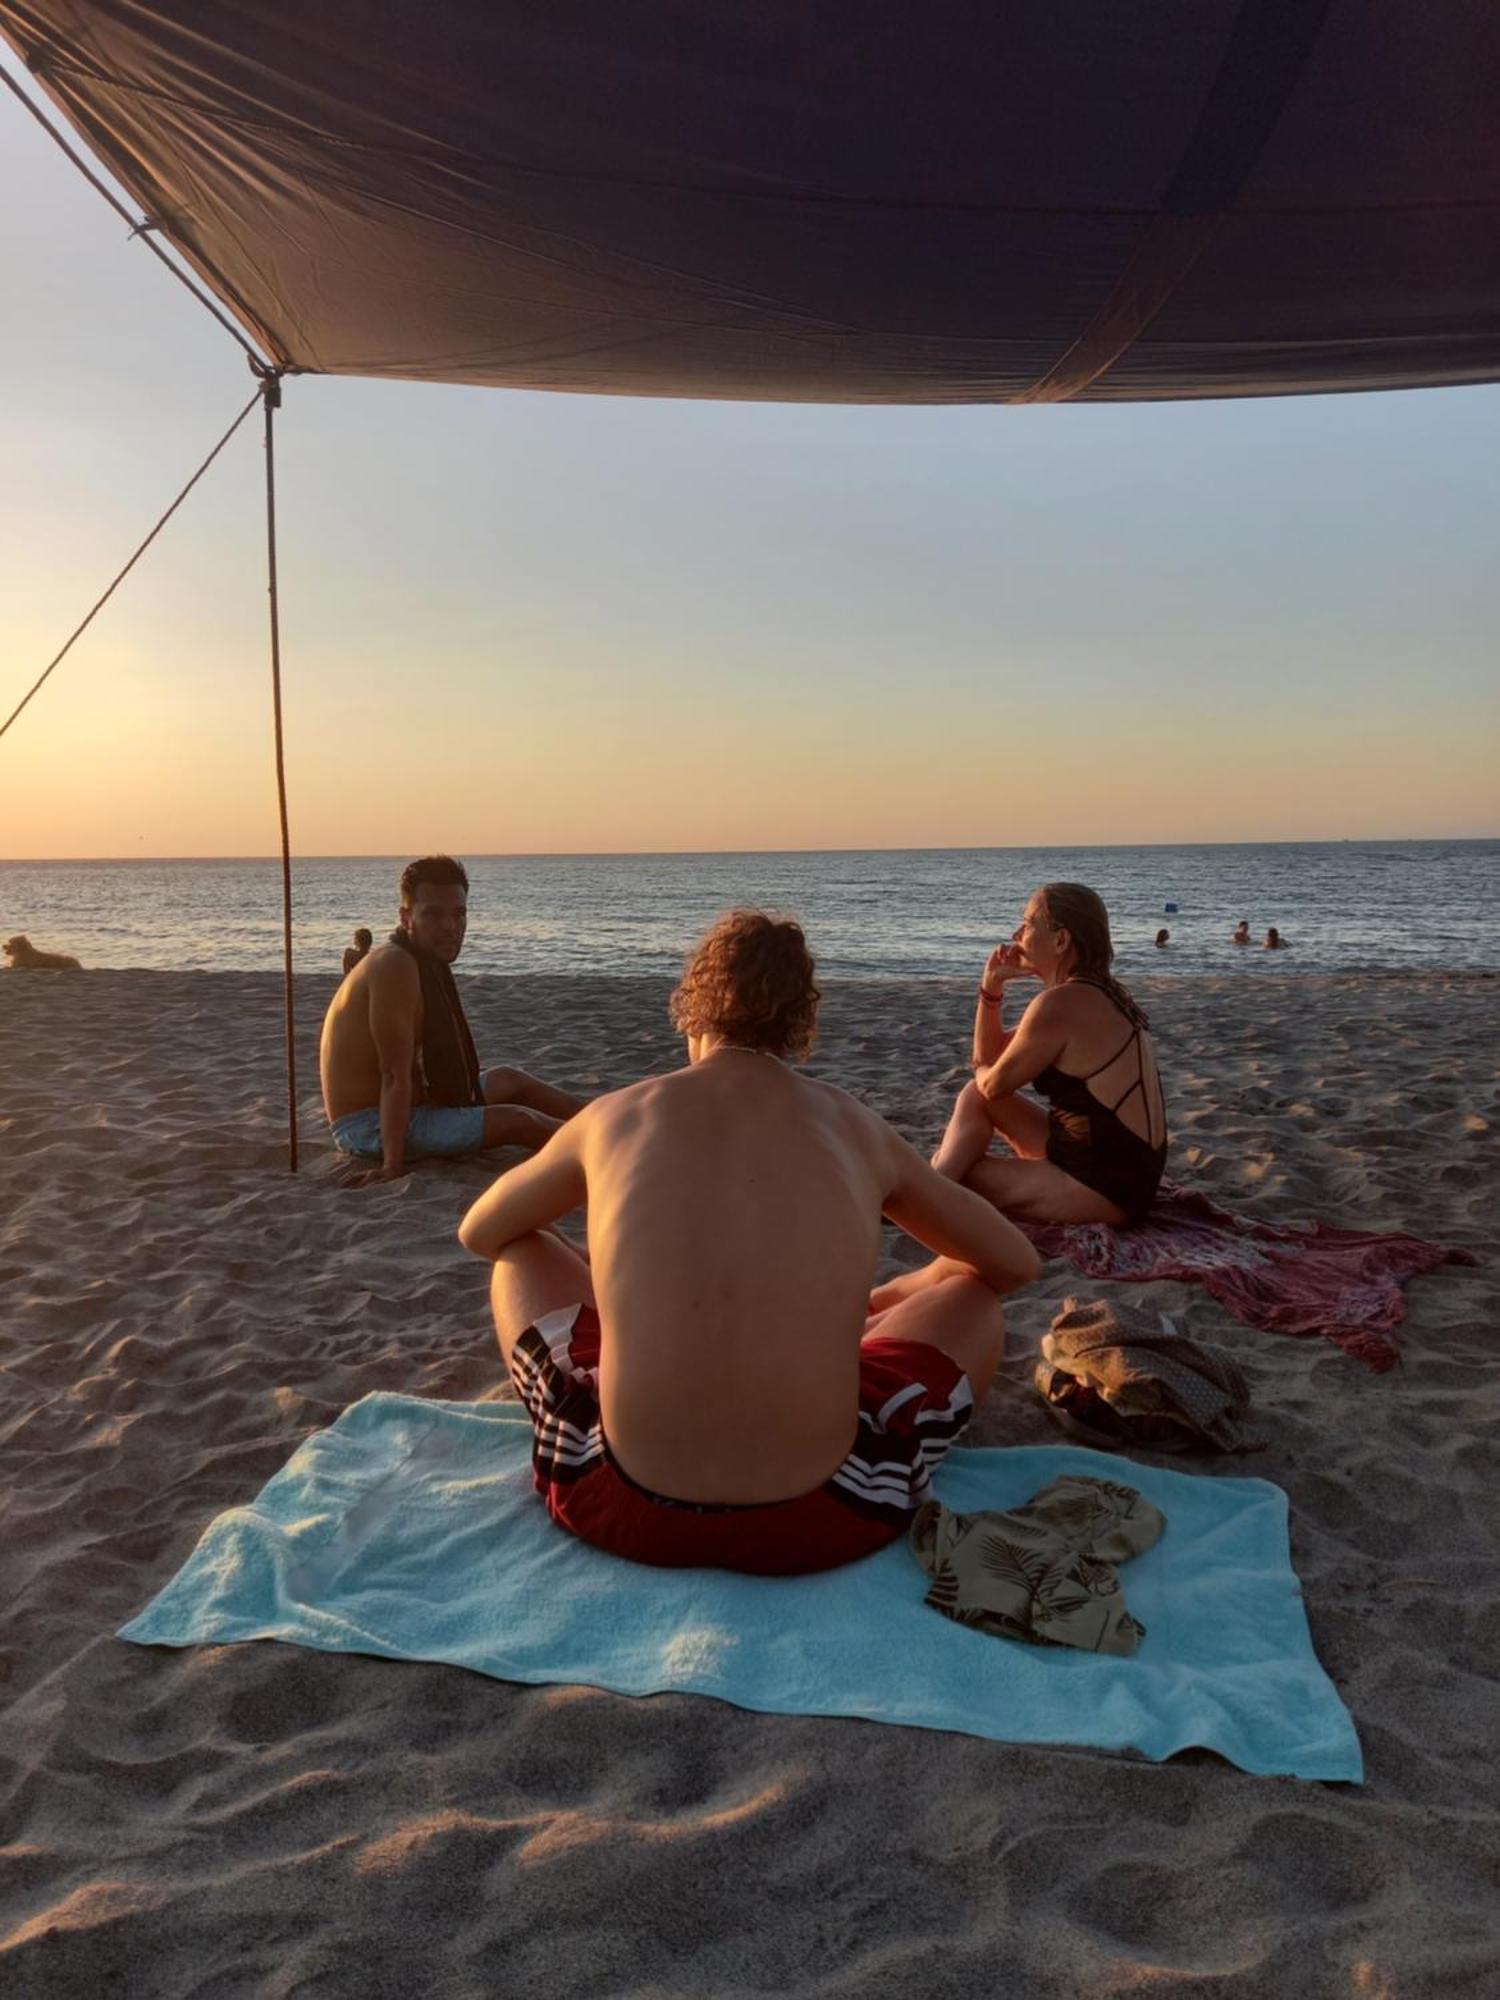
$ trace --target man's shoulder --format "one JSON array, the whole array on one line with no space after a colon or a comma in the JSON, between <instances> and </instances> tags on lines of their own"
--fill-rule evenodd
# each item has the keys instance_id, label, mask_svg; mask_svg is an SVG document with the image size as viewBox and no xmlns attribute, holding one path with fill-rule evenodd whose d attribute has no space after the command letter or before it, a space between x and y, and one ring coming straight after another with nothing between
<instances>
[{"instance_id":1,"label":"man's shoulder","mask_svg":"<svg viewBox=\"0 0 1500 2000\"><path fill-rule=\"evenodd\" d=\"M893 1187L905 1181L919 1157L899 1130L876 1108L851 1091L821 1079L799 1077L799 1085L811 1094L816 1122L848 1167L870 1177L870 1184L882 1201Z\"/></svg>"},{"instance_id":2,"label":"man's shoulder","mask_svg":"<svg viewBox=\"0 0 1500 2000\"><path fill-rule=\"evenodd\" d=\"M900 1137L881 1113L850 1090L823 1079L799 1075L796 1081L809 1093L822 1114L839 1122L853 1140L865 1145L878 1145Z\"/></svg>"},{"instance_id":3,"label":"man's shoulder","mask_svg":"<svg viewBox=\"0 0 1500 2000\"><path fill-rule=\"evenodd\" d=\"M797 1083L817 1100L833 1109L843 1110L856 1117L874 1115L860 1097L849 1089L823 1078L811 1076L801 1071L792 1071Z\"/></svg>"},{"instance_id":4,"label":"man's shoulder","mask_svg":"<svg viewBox=\"0 0 1500 2000\"><path fill-rule=\"evenodd\" d=\"M419 992L421 983L419 966L411 953L389 942L375 945L355 970L362 971L366 980L387 985L404 984Z\"/></svg>"},{"instance_id":5,"label":"man's shoulder","mask_svg":"<svg viewBox=\"0 0 1500 2000\"><path fill-rule=\"evenodd\" d=\"M672 1123L672 1113L663 1109L661 1090L667 1078L649 1077L590 1098L561 1128L558 1138L566 1141L569 1149L598 1168L650 1132L661 1132Z\"/></svg>"},{"instance_id":6,"label":"man's shoulder","mask_svg":"<svg viewBox=\"0 0 1500 2000\"><path fill-rule=\"evenodd\" d=\"M414 1024L420 1014L422 1002L420 971L410 955L392 945L376 946L347 977L342 988L353 1002L380 1014L382 1018L410 1016Z\"/></svg>"},{"instance_id":7,"label":"man's shoulder","mask_svg":"<svg viewBox=\"0 0 1500 2000\"><path fill-rule=\"evenodd\" d=\"M660 1103L677 1079L685 1073L681 1070L645 1077L599 1095L588 1102L584 1109L593 1124L607 1123L613 1120L641 1115Z\"/></svg>"}]
</instances>

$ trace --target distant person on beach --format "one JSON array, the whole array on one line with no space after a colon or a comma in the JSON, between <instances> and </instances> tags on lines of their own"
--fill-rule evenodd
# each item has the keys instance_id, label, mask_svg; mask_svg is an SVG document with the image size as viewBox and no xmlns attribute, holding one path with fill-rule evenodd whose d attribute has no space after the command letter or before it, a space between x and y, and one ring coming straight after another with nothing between
<instances>
[{"instance_id":1,"label":"distant person on beach","mask_svg":"<svg viewBox=\"0 0 1500 2000\"><path fill-rule=\"evenodd\" d=\"M467 924L467 875L459 861L438 854L411 863L400 878L398 926L387 941L360 959L336 991L325 1018L320 1049L321 1090L335 1145L344 1153L380 1162L364 1181L394 1180L420 1157L461 1156L500 1146L540 1147L582 1101L515 1068L481 1068L450 968L462 950Z\"/></svg>"},{"instance_id":2,"label":"distant person on beach","mask_svg":"<svg viewBox=\"0 0 1500 2000\"><path fill-rule=\"evenodd\" d=\"M74 956L41 950L33 946L25 935L17 934L4 943L3 950L10 962L9 970L82 970L80 963Z\"/></svg>"},{"instance_id":3,"label":"distant person on beach","mask_svg":"<svg viewBox=\"0 0 1500 2000\"><path fill-rule=\"evenodd\" d=\"M946 1180L876 1114L832 1085L800 1076L795 1067L813 1041L819 996L804 936L796 922L742 909L723 917L701 942L671 1000L672 1021L687 1039L687 1066L597 1099L473 1205L458 1231L467 1249L494 1262L491 1296L501 1352L534 1425L534 1480L553 1519L583 1540L638 1562L778 1574L822 1570L861 1557L905 1534L929 1489L929 1475L988 1391L1004 1342L1001 1296L1036 1277L1040 1262L1022 1235L978 1197ZM871 1292L883 1214L940 1256L926 1271ZM578 1253L548 1226L587 1202L588 1256Z\"/></svg>"},{"instance_id":4,"label":"distant person on beach","mask_svg":"<svg viewBox=\"0 0 1500 2000\"><path fill-rule=\"evenodd\" d=\"M1267 930L1264 941L1263 950L1273 950L1287 948L1287 942L1276 927L1272 926Z\"/></svg>"},{"instance_id":5,"label":"distant person on beach","mask_svg":"<svg viewBox=\"0 0 1500 2000\"><path fill-rule=\"evenodd\" d=\"M1231 942L1237 946L1248 946L1251 942L1249 921L1242 918L1232 934Z\"/></svg>"},{"instance_id":6,"label":"distant person on beach","mask_svg":"<svg viewBox=\"0 0 1500 2000\"><path fill-rule=\"evenodd\" d=\"M1158 930L1154 941L1156 948L1161 949L1168 947L1170 939L1170 930L1164 927Z\"/></svg>"},{"instance_id":7,"label":"distant person on beach","mask_svg":"<svg viewBox=\"0 0 1500 2000\"><path fill-rule=\"evenodd\" d=\"M1141 1219L1156 1194L1168 1148L1165 1107L1147 1016L1109 972L1113 954L1107 911L1095 892L1077 883L1052 883L1033 894L1012 940L992 951L980 979L973 1034L974 1080L961 1092L933 1162L938 1171L976 1190L1005 1212L1036 1222L1105 1222L1116 1226ZM1006 986L1027 977L1043 983L1012 1029L1002 1020ZM1013 1157L991 1157L991 1144L998 1133ZM1048 1101L1047 1109L1019 1093L1029 1085Z\"/></svg>"},{"instance_id":8,"label":"distant person on beach","mask_svg":"<svg viewBox=\"0 0 1500 2000\"><path fill-rule=\"evenodd\" d=\"M368 928L360 927L353 932L353 944L343 952L342 967L343 975L347 977L357 964L369 954L373 943L372 933Z\"/></svg>"}]
</instances>

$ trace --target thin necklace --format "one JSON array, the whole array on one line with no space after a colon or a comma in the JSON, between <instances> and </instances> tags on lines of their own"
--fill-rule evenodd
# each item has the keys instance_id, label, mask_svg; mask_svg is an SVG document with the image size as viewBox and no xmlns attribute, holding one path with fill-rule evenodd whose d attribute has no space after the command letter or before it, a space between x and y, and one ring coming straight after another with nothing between
<instances>
[{"instance_id":1,"label":"thin necklace","mask_svg":"<svg viewBox=\"0 0 1500 2000\"><path fill-rule=\"evenodd\" d=\"M710 1056L723 1052L733 1052L748 1053L776 1060L781 1060L774 1052L768 1049L723 1042L719 1042L706 1054Z\"/></svg>"}]
</instances>

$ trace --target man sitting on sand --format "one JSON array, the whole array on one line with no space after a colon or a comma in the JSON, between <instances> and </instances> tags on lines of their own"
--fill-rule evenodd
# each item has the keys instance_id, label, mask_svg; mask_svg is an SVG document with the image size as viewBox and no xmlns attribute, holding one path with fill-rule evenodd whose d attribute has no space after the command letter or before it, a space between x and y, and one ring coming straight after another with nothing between
<instances>
[{"instance_id":1,"label":"man sitting on sand","mask_svg":"<svg viewBox=\"0 0 1500 2000\"><path fill-rule=\"evenodd\" d=\"M322 1031L320 1066L325 1110L339 1151L381 1162L367 1181L394 1180L421 1157L465 1155L500 1146L540 1147L580 1107L581 1101L512 1067L482 1070L450 969L461 952L466 930L468 877L462 865L448 856L428 856L407 866L400 879L399 925L387 943L373 949L348 972L329 1006Z\"/></svg>"},{"instance_id":2,"label":"man sitting on sand","mask_svg":"<svg viewBox=\"0 0 1500 2000\"><path fill-rule=\"evenodd\" d=\"M907 1532L933 1471L987 1392L1003 1346L1001 1296L1037 1276L1039 1258L1021 1233L981 1197L941 1176L876 1114L833 1086L795 1073L813 1038L819 992L799 925L742 909L724 917L702 942L672 998L672 1021L687 1036L687 1066L597 1099L473 1205L458 1232L467 1249L494 1262L491 1296L501 1351L534 1425L534 1479L554 1521L595 1546L641 1562L776 1574L822 1570L866 1555ZM883 1213L938 1255L938 1262L871 1293ZM587 1202L589 1256L580 1255L547 1226Z\"/></svg>"}]
</instances>

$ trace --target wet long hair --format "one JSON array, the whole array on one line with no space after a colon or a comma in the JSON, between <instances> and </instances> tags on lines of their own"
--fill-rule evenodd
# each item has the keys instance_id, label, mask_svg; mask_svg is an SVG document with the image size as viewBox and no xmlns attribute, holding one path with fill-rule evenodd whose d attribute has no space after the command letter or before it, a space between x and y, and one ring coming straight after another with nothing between
<instances>
[{"instance_id":1,"label":"wet long hair","mask_svg":"<svg viewBox=\"0 0 1500 2000\"><path fill-rule=\"evenodd\" d=\"M1095 985L1112 1000L1134 1027L1149 1028L1148 1016L1110 972L1114 954L1107 910L1098 894L1084 885L1064 881L1045 884L1039 891L1049 923L1069 932L1076 960L1070 978Z\"/></svg>"}]
</instances>

